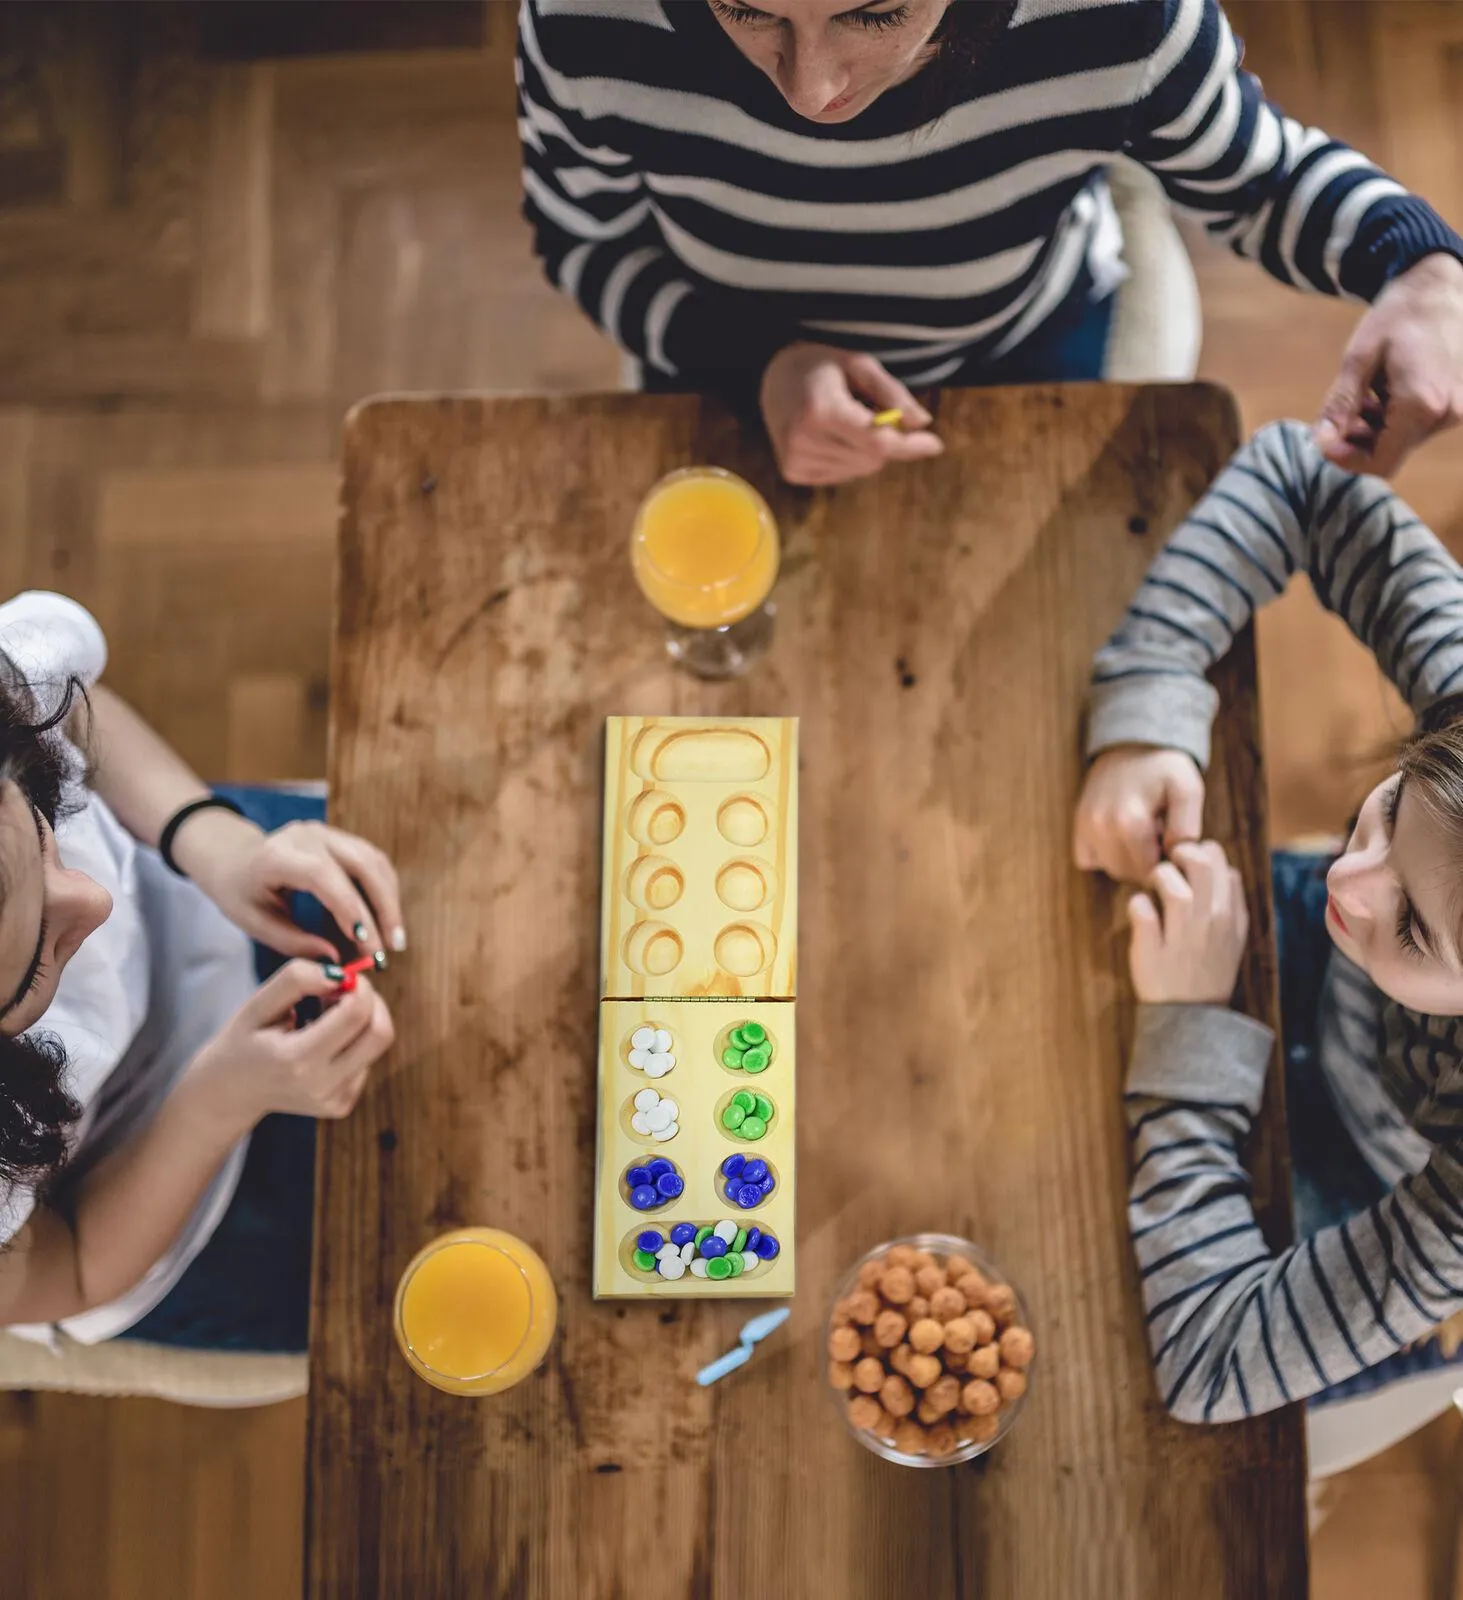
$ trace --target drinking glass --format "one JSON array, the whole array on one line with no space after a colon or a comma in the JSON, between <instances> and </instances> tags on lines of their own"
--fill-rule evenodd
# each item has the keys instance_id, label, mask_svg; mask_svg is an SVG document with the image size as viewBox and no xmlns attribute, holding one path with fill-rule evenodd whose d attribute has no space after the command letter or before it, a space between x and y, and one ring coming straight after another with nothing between
<instances>
[{"instance_id":1,"label":"drinking glass","mask_svg":"<svg viewBox=\"0 0 1463 1600\"><path fill-rule=\"evenodd\" d=\"M688 467L669 474L651 489L637 512L631 538L631 563L640 590L667 622L666 650L673 660L698 676L715 679L737 676L765 651L772 637L775 607L769 599L780 565L780 542L776 523L762 495L735 474L716 467Z\"/></svg>"},{"instance_id":2,"label":"drinking glass","mask_svg":"<svg viewBox=\"0 0 1463 1600\"><path fill-rule=\"evenodd\" d=\"M424 1381L445 1392L470 1396L494 1395L516 1384L540 1364L552 1339L557 1319L557 1296L545 1263L528 1244L500 1230L479 1227L455 1230L431 1242L413 1258L401 1278L395 1298L394 1333L404 1358Z\"/></svg>"}]
</instances>

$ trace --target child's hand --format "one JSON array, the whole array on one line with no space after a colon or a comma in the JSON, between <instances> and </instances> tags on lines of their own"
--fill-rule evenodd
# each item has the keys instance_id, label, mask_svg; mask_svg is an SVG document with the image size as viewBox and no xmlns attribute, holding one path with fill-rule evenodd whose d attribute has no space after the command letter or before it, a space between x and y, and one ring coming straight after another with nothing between
<instances>
[{"instance_id":1,"label":"child's hand","mask_svg":"<svg viewBox=\"0 0 1463 1600\"><path fill-rule=\"evenodd\" d=\"M1142 1002L1228 1005L1233 995L1248 933L1248 914L1242 878L1229 866L1222 845L1209 841L1175 847L1172 861L1161 863L1151 877L1147 893L1134 894L1128 905L1131 928L1130 967L1135 994Z\"/></svg>"},{"instance_id":2,"label":"child's hand","mask_svg":"<svg viewBox=\"0 0 1463 1600\"><path fill-rule=\"evenodd\" d=\"M296 959L283 967L262 984L232 1019L196 1056L189 1071L208 1083L211 1104L228 1124L243 1134L267 1113L280 1112L319 1118L344 1118L353 1108L365 1084L369 1069L395 1041L388 1008L363 977L315 1020L298 1027L295 1022L295 1006L309 997L329 1002L339 990L319 964Z\"/></svg>"},{"instance_id":3,"label":"child's hand","mask_svg":"<svg viewBox=\"0 0 1463 1600\"><path fill-rule=\"evenodd\" d=\"M1074 830L1074 860L1081 870L1100 870L1118 882L1145 883L1166 853L1171 855L1177 845L1200 839L1205 788L1203 775L1191 757L1178 750L1125 744L1102 752L1090 766L1077 809Z\"/></svg>"}]
</instances>

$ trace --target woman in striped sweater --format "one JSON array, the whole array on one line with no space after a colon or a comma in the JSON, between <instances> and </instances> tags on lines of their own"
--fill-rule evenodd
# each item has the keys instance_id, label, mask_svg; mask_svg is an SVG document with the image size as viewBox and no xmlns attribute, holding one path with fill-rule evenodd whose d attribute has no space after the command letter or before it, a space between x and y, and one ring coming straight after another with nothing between
<instances>
[{"instance_id":1,"label":"woman in striped sweater","mask_svg":"<svg viewBox=\"0 0 1463 1600\"><path fill-rule=\"evenodd\" d=\"M1325 405L1318 437L1327 456L1348 468L1389 474L1413 445L1463 414L1463 242L1427 206L1344 145L1282 116L1248 73L1216 0L581 0L521 0L518 75L526 214L550 279L644 366L647 387L715 391L764 418L785 475L795 483L836 483L940 451L909 386L1099 377L1122 240L1103 175L1110 157L1123 153L1156 173L1174 204L1286 285L1370 302ZM872 427L875 408L902 407L913 432Z\"/></svg>"},{"instance_id":2,"label":"woman in striped sweater","mask_svg":"<svg viewBox=\"0 0 1463 1600\"><path fill-rule=\"evenodd\" d=\"M1077 864L1145 887L1131 899L1133 985L1141 1002L1125 1097L1134 1146L1130 1215L1159 1384L1171 1412L1190 1421L1230 1420L1343 1385L1463 1308L1463 635L1463 570L1383 482L1347 474L1322 458L1309 428L1290 422L1265 429L1239 453L1162 551L1094 668L1088 736L1091 765L1074 829ZM1279 860L1275 883L1299 1245L1272 1254L1256 1225L1239 1149L1261 1098L1272 1042L1269 1030L1229 1008L1247 930L1243 892L1218 845L1198 842L1215 694L1204 676L1258 607L1278 595L1296 570L1306 572L1318 596L1368 646L1420 719L1395 771L1365 799L1345 848L1328 867Z\"/></svg>"}]
</instances>

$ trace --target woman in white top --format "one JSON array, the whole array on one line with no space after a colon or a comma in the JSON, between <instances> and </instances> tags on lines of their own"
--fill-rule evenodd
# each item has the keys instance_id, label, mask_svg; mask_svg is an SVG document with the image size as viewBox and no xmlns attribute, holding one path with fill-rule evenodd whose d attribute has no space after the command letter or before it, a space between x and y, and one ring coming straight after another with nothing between
<instances>
[{"instance_id":1,"label":"woman in white top","mask_svg":"<svg viewBox=\"0 0 1463 1600\"><path fill-rule=\"evenodd\" d=\"M230 1308L199 1306L200 1285L236 1284L240 1308L276 1297L277 1284L259 1281L260 1259L208 1262L210 1241L289 1239L308 1268L310 1142L294 1119L346 1116L393 1036L387 1007L368 980L342 991L340 953L405 948L397 880L388 859L364 840L311 821L268 832L210 789L117 697L97 684L107 653L99 627L83 608L58 595L29 593L0 605L0 1325L47 1338L54 1325L89 1343L155 1324L177 1342L302 1348L304 1282L296 1270L285 1315L260 1337L229 1323ZM258 984L251 938L291 959ZM335 925L310 932L291 912L314 895ZM183 1316L167 1314L175 1296L192 1301Z\"/></svg>"}]
</instances>

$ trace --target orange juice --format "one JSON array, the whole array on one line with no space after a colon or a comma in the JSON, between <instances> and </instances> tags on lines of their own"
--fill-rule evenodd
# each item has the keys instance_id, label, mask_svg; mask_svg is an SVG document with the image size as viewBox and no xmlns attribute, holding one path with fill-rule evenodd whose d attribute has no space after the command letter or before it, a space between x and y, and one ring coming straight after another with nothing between
<instances>
[{"instance_id":1,"label":"orange juice","mask_svg":"<svg viewBox=\"0 0 1463 1600\"><path fill-rule=\"evenodd\" d=\"M428 1383L449 1393L478 1396L500 1392L519 1382L539 1365L554 1334L558 1299L544 1261L528 1245L508 1234L488 1228L468 1228L445 1234L418 1253L404 1273L397 1290L394 1321L397 1341L409 1365Z\"/></svg>"},{"instance_id":2,"label":"orange juice","mask_svg":"<svg viewBox=\"0 0 1463 1600\"><path fill-rule=\"evenodd\" d=\"M632 565L641 591L665 618L686 627L709 629L725 627L744 619L763 605L776 579L780 559L778 529L767 504L748 483L721 468L699 467L673 472L652 489L640 508L632 535Z\"/></svg>"}]
</instances>

